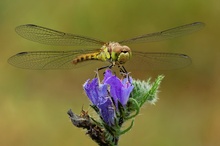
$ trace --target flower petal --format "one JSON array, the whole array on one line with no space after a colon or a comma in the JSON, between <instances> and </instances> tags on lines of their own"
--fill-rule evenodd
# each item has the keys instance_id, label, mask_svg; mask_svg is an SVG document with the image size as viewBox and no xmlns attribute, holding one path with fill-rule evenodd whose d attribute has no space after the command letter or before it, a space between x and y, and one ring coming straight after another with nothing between
<instances>
[{"instance_id":1,"label":"flower petal","mask_svg":"<svg viewBox=\"0 0 220 146\"><path fill-rule=\"evenodd\" d=\"M106 84L98 84L98 80L99 79L95 78L90 82L90 80L88 80L84 83L83 87L85 91L91 102L95 105L99 104L100 103L104 101L102 101L104 97L108 97L108 93L107 86Z\"/></svg>"},{"instance_id":2,"label":"flower petal","mask_svg":"<svg viewBox=\"0 0 220 146\"><path fill-rule=\"evenodd\" d=\"M112 102L110 97L109 97L107 98L106 98L105 102L102 102L104 103L98 105L98 107L100 110L101 116L105 122L106 123L109 125L114 125L115 111L114 106Z\"/></svg>"},{"instance_id":3,"label":"flower petal","mask_svg":"<svg viewBox=\"0 0 220 146\"><path fill-rule=\"evenodd\" d=\"M104 74L104 77L103 82L104 82L110 77L115 76L111 73L113 72L109 69L107 69Z\"/></svg>"},{"instance_id":4,"label":"flower petal","mask_svg":"<svg viewBox=\"0 0 220 146\"><path fill-rule=\"evenodd\" d=\"M112 76L107 79L106 79L105 83L110 85L110 94L114 100L116 107L117 108L118 106L118 102L117 104L118 100L123 106L125 106L129 98L129 96L131 92L133 89L133 87L129 81L128 83L128 78L126 78L122 81L118 78L116 76ZM129 78L131 78L130 76Z\"/></svg>"}]
</instances>

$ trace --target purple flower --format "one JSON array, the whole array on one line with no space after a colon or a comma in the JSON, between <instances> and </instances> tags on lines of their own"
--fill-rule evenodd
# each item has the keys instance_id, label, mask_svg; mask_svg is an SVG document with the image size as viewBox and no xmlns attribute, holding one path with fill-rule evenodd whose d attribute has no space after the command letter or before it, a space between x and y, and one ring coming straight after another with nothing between
<instances>
[{"instance_id":1,"label":"purple flower","mask_svg":"<svg viewBox=\"0 0 220 146\"><path fill-rule=\"evenodd\" d=\"M106 70L105 73L102 83L98 83L98 78L94 78L92 81L88 80L84 83L83 87L88 97L92 103L94 105L98 107L102 118L109 125L114 125L114 121L115 115L118 109L118 102L119 102L124 106L126 106L128 100L131 92L133 89L133 87L131 83L132 81L131 77L127 77L122 80L119 79L119 78L112 74L111 70ZM112 99L113 100L115 101L113 103Z\"/></svg>"},{"instance_id":2,"label":"purple flower","mask_svg":"<svg viewBox=\"0 0 220 146\"><path fill-rule=\"evenodd\" d=\"M131 83L132 82L132 78L130 76L129 78L127 77L122 80L121 80L117 77L114 75L113 76L111 70L106 70L104 79L104 83L108 84L110 87L110 94L112 98L113 98L117 108L118 106L118 101L124 106L125 106L129 98L130 94L133 89L134 85L133 87Z\"/></svg>"}]
</instances>

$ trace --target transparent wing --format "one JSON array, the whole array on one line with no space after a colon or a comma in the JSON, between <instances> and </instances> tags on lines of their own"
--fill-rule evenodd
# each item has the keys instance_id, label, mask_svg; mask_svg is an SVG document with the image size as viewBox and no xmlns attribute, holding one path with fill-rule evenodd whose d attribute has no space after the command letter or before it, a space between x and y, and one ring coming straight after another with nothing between
<instances>
[{"instance_id":1,"label":"transparent wing","mask_svg":"<svg viewBox=\"0 0 220 146\"><path fill-rule=\"evenodd\" d=\"M196 22L194 23L188 24L181 26L173 28L159 32L158 32L147 34L133 38L121 41L119 43L125 44L134 43L148 42L159 41L172 38L177 37L188 34L192 33L201 29L205 24L201 22Z\"/></svg>"},{"instance_id":2,"label":"transparent wing","mask_svg":"<svg viewBox=\"0 0 220 146\"><path fill-rule=\"evenodd\" d=\"M129 70L166 70L182 68L188 66L190 63L191 65L191 58L188 56L184 54L173 53L159 52L138 52L134 51L136 52L132 52L132 57L130 61L125 64L126 69Z\"/></svg>"},{"instance_id":3,"label":"transparent wing","mask_svg":"<svg viewBox=\"0 0 220 146\"><path fill-rule=\"evenodd\" d=\"M88 50L84 51L80 50L75 50L77 51L40 51L26 52L22 52L15 55L9 58L8 61L11 65L21 68L28 69L37 69L41 70L54 69L71 69L76 68L91 62L91 60L87 61L85 61L75 64L73 62L74 58L80 55L88 53L92 53L95 51L93 50Z\"/></svg>"},{"instance_id":4,"label":"transparent wing","mask_svg":"<svg viewBox=\"0 0 220 146\"><path fill-rule=\"evenodd\" d=\"M57 45L76 46L82 45L87 46L100 46L104 44L104 42L96 39L91 38L73 34L67 33L62 32L54 30L40 26L35 25L31 24L25 24L27 25L22 25L15 28L16 32L21 36L29 40L40 43L44 44L53 45Z\"/></svg>"}]
</instances>

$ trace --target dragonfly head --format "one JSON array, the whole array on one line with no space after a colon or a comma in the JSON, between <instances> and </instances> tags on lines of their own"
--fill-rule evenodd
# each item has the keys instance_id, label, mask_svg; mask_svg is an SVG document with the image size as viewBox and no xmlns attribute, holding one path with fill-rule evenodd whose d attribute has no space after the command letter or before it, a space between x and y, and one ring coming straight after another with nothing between
<instances>
[{"instance_id":1,"label":"dragonfly head","mask_svg":"<svg viewBox=\"0 0 220 146\"><path fill-rule=\"evenodd\" d=\"M111 57L112 61L113 61L117 64L123 64L127 62L131 57L131 49L127 46L123 46L118 43L113 42L109 44L109 48L111 50L108 52L111 52Z\"/></svg>"}]
</instances>

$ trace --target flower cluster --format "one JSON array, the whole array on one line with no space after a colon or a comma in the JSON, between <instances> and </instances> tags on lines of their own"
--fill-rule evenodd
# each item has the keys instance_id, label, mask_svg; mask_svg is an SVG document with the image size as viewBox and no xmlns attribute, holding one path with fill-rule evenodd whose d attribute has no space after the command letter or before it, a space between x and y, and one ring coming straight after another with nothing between
<instances>
[{"instance_id":1,"label":"flower cluster","mask_svg":"<svg viewBox=\"0 0 220 146\"><path fill-rule=\"evenodd\" d=\"M91 80L90 79L85 82L83 86L85 92L91 102L91 106L99 116L101 120L98 120L92 117L86 112L83 109L80 115L75 115L70 109L68 112L72 122L75 126L80 128L87 129L87 134L96 142L100 145L104 145L108 146L117 145L120 135L121 135L127 132L133 127L134 117L138 115L141 107L145 102L151 103L155 103L158 97L156 96L158 88L164 76L159 76L151 85L150 80L146 81L135 80L131 78L131 76L127 74L123 74L122 78L120 79L109 69L107 69L104 74L104 77L102 81L99 80L99 76ZM121 130L123 123L130 119L132 119L131 125L127 129Z\"/></svg>"},{"instance_id":2,"label":"flower cluster","mask_svg":"<svg viewBox=\"0 0 220 146\"><path fill-rule=\"evenodd\" d=\"M98 108L102 118L108 125L115 125L115 121L116 113L118 110L118 104L122 104L120 105L124 106L127 104L130 94L134 87L131 83L132 78L131 77L127 77L121 80L115 75L112 74L111 70L106 70L103 81L100 84L98 78L94 78L92 81L88 80L87 80L83 86L84 89L88 97L94 106L98 107Z\"/></svg>"}]
</instances>

